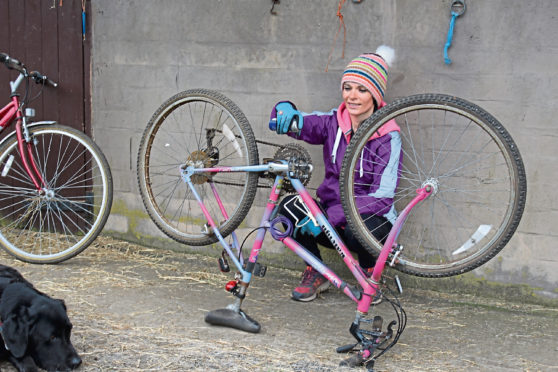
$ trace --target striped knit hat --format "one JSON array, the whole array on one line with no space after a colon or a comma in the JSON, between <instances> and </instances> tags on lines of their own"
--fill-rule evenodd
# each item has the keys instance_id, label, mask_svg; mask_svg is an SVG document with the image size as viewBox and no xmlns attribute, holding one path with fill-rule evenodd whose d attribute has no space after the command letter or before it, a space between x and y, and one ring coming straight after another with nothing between
<instances>
[{"instance_id":1,"label":"striped knit hat","mask_svg":"<svg viewBox=\"0 0 558 372\"><path fill-rule=\"evenodd\" d=\"M388 68L392 63L394 59L394 51L391 47L385 46L380 46L375 53L365 53L352 60L348 65L344 71L341 83L341 89L344 82L353 82L364 86L369 90L378 107L383 101L387 84Z\"/></svg>"}]
</instances>

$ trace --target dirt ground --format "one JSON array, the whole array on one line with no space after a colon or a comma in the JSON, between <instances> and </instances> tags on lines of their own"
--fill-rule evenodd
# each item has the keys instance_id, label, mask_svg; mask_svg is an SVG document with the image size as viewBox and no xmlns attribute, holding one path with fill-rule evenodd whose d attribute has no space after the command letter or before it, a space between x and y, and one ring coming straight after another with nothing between
<instances>
[{"instance_id":1,"label":"dirt ground","mask_svg":"<svg viewBox=\"0 0 558 372\"><path fill-rule=\"evenodd\" d=\"M74 326L72 341L83 359L82 371L348 371L356 369L339 368L337 364L347 356L335 353L335 348L352 342L348 329L355 315L355 305L339 291L331 289L309 304L290 300L290 292L299 280L301 273L270 267L265 278L255 278L242 308L262 325L262 331L257 335L206 324L203 319L207 311L224 307L232 301L232 296L224 291L224 284L233 277L220 273L215 258L151 249L103 237L79 256L59 265L33 265L21 263L5 253L0 253L1 262L16 268L41 291L65 300ZM375 371L558 371L558 309L408 289L399 297L408 317L407 327L397 345L377 361ZM392 319L387 305L383 304L376 309L385 313L386 322ZM1 371L15 371L8 363L1 363Z\"/></svg>"}]
</instances>

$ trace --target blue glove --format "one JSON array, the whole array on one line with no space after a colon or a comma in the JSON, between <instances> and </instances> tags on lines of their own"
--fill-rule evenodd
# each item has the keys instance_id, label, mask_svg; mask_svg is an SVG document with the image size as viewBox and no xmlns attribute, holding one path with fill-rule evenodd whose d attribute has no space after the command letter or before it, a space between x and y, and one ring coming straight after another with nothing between
<instances>
[{"instance_id":1,"label":"blue glove","mask_svg":"<svg viewBox=\"0 0 558 372\"><path fill-rule=\"evenodd\" d=\"M291 103L285 102L280 102L276 107L277 118L276 131L279 134L285 134L291 131L291 124L294 118L298 121L298 130L302 129L303 123L303 118L300 112L293 107Z\"/></svg>"}]
</instances>

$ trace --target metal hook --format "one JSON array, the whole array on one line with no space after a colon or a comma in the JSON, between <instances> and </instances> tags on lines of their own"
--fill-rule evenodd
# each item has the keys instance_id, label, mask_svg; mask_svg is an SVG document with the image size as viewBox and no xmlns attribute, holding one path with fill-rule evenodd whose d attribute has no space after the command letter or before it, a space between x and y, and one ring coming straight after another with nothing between
<instances>
[{"instance_id":1,"label":"metal hook","mask_svg":"<svg viewBox=\"0 0 558 372\"><path fill-rule=\"evenodd\" d=\"M451 5L451 14L456 16L460 16L465 13L466 9L466 5L464 0L454 0Z\"/></svg>"},{"instance_id":2,"label":"metal hook","mask_svg":"<svg viewBox=\"0 0 558 372\"><path fill-rule=\"evenodd\" d=\"M277 11L274 10L275 6L275 5L280 4L280 0L271 0L272 2L272 6L270 10L270 13L273 15L277 15Z\"/></svg>"}]
</instances>

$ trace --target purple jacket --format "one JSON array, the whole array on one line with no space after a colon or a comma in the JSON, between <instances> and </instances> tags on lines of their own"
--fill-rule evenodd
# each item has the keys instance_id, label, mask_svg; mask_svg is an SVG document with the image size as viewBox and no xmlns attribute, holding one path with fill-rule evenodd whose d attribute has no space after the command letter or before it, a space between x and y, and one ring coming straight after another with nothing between
<instances>
[{"instance_id":1,"label":"purple jacket","mask_svg":"<svg viewBox=\"0 0 558 372\"><path fill-rule=\"evenodd\" d=\"M356 195L363 195L356 200L361 214L375 214L384 216L393 223L397 215L392 203L400 172L402 157L400 129L395 120L390 120L380 130L380 135L371 138L362 153L357 166L358 175L356 181L363 186L355 190ZM317 112L309 113L303 113L303 127L299 134L289 134L291 137L302 140L310 144L323 145L323 157L325 169L325 176L316 193L319 200L326 211L329 221L336 227L347 225L340 199L339 180L343 158L352 133L350 118L343 102L338 108L326 113ZM271 114L271 118L276 118L276 111L274 107Z\"/></svg>"}]
</instances>

